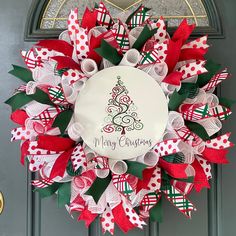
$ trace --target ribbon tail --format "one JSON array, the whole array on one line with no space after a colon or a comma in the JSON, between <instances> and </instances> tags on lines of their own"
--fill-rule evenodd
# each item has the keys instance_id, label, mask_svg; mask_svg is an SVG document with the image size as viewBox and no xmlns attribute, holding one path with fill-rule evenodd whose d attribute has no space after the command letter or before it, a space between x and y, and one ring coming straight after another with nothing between
<instances>
[{"instance_id":1,"label":"ribbon tail","mask_svg":"<svg viewBox=\"0 0 236 236\"><path fill-rule=\"evenodd\" d=\"M25 141L21 146L21 157L20 161L23 166L24 166L24 161L25 157L28 153L29 145L29 141Z\"/></svg>"},{"instance_id":2,"label":"ribbon tail","mask_svg":"<svg viewBox=\"0 0 236 236\"><path fill-rule=\"evenodd\" d=\"M73 149L71 149L71 150L63 152L57 159L54 164L50 174L50 179L52 179L58 176L63 177L64 174L67 166L67 164L70 158L73 151Z\"/></svg>"},{"instance_id":3,"label":"ribbon tail","mask_svg":"<svg viewBox=\"0 0 236 236\"><path fill-rule=\"evenodd\" d=\"M202 167L197 159L195 159L195 160L192 164L193 169L194 167L195 172L194 183L194 187L197 192L200 192L204 187L206 188L210 188L210 186L205 173Z\"/></svg>"},{"instance_id":4,"label":"ribbon tail","mask_svg":"<svg viewBox=\"0 0 236 236\"><path fill-rule=\"evenodd\" d=\"M160 159L159 162L159 166L167 171L169 175L170 175L175 178L178 178L183 179L188 177L185 171L186 171L186 170L188 166L188 164L176 164L170 163L162 159Z\"/></svg>"},{"instance_id":5,"label":"ribbon tail","mask_svg":"<svg viewBox=\"0 0 236 236\"><path fill-rule=\"evenodd\" d=\"M136 227L131 223L126 215L121 202L120 204L119 204L119 205L115 207L112 211L114 218L115 223L116 223L123 232L126 233L130 230Z\"/></svg>"},{"instance_id":6,"label":"ribbon tail","mask_svg":"<svg viewBox=\"0 0 236 236\"><path fill-rule=\"evenodd\" d=\"M81 213L79 217L78 216L78 221L82 220L85 221L85 224L87 228L88 228L90 224L94 221L97 216L98 215L93 213L87 209L84 209Z\"/></svg>"},{"instance_id":7,"label":"ribbon tail","mask_svg":"<svg viewBox=\"0 0 236 236\"><path fill-rule=\"evenodd\" d=\"M230 162L226 159L226 156L228 152L228 150L224 149L219 149L219 150L211 148L206 147L204 151L202 153L203 158L209 161L210 162L220 164L226 164Z\"/></svg>"},{"instance_id":8,"label":"ribbon tail","mask_svg":"<svg viewBox=\"0 0 236 236\"><path fill-rule=\"evenodd\" d=\"M196 211L196 209L190 200L187 199L185 195L183 195L176 189L172 186L169 186L167 189L163 190L165 196L169 202L173 204L176 208L188 218L191 218L191 215L192 211Z\"/></svg>"}]
</instances>

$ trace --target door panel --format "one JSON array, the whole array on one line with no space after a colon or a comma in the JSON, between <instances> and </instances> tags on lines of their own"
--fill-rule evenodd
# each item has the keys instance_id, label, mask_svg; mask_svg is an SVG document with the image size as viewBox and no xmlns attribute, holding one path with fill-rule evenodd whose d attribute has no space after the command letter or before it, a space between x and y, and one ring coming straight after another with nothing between
<instances>
[{"instance_id":1,"label":"door panel","mask_svg":"<svg viewBox=\"0 0 236 236\"><path fill-rule=\"evenodd\" d=\"M57 208L55 198L51 198L40 200L38 195L31 192L30 180L32 176L27 173L20 164L19 159L19 149L17 144L12 144L9 142L10 136L10 131L14 126L9 122L8 117L10 113L10 109L3 103L15 89L17 83L7 72L10 68L11 63L18 64L22 64L19 52L20 48L30 48L30 43L24 43L23 39L23 35L26 17L32 0L0 0L0 30L1 34L0 41L0 79L1 83L0 90L1 99L0 108L1 131L0 154L0 189L3 193L5 198L5 208L3 213L0 217L0 236L58 236L71 235L98 236L102 235L99 222L95 221L88 231L82 222L78 223L76 220L71 218L64 208ZM230 152L229 157L231 164L213 169L215 178L210 191L205 190L199 194L194 193L189 197L193 202L198 210L194 213L191 221L182 216L169 202L164 201L164 216L163 221L160 225L151 223L142 231L137 229L128 234L128 236L185 236L189 235L194 236L231 236L236 235L235 225L236 221L235 191L234 184L236 177L236 168L235 149ZM236 58L236 47L235 43L236 37L236 17L234 12L236 8L236 0L231 0L224 1L216 0L222 19L225 38L210 40L211 48L208 56L228 67L234 76L222 85L219 94L235 99L236 71L235 56ZM225 131L235 131L235 125L236 111L232 116L230 120L225 123ZM118 230L116 230L115 236L125 235ZM234 133L232 140L236 143L236 136Z\"/></svg>"}]
</instances>

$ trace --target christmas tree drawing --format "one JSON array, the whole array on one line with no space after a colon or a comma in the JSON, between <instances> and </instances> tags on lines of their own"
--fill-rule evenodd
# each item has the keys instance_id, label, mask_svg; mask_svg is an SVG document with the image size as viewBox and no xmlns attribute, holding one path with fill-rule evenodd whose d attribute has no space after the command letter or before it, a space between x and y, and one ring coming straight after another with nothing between
<instances>
[{"instance_id":1,"label":"christmas tree drawing","mask_svg":"<svg viewBox=\"0 0 236 236\"><path fill-rule=\"evenodd\" d=\"M128 94L129 93L123 82L120 77L118 75L116 84L113 88L111 93L111 97L108 101L108 105L105 111L109 114L108 115L104 120L106 124L103 128L102 131L103 131L107 133L117 132L121 132L121 135L123 135L128 131L136 130L140 130L143 129L143 124L139 118L137 112L136 113L137 108L132 100Z\"/></svg>"}]
</instances>

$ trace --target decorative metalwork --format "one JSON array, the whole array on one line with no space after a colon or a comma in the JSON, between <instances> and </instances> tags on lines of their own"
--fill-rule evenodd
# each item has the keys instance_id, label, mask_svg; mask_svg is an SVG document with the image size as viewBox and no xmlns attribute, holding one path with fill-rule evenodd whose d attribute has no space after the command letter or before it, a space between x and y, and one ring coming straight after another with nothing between
<instances>
[{"instance_id":1,"label":"decorative metalwork","mask_svg":"<svg viewBox=\"0 0 236 236\"><path fill-rule=\"evenodd\" d=\"M152 13L154 18L158 18L162 16L167 20L170 27L175 27L181 22L183 18L187 18L190 23L194 23L198 26L202 27L209 26L209 22L205 7L204 8L203 0L104 0L107 6L113 15L117 15L123 11L127 11L132 10L137 7L138 4L142 3L146 6L152 8ZM96 2L98 3L101 0L95 1L87 0L49 0L45 9L42 16L40 24L40 29L62 29L66 28L67 22L67 17L71 9L78 6L81 17L86 6L92 6Z\"/></svg>"}]
</instances>

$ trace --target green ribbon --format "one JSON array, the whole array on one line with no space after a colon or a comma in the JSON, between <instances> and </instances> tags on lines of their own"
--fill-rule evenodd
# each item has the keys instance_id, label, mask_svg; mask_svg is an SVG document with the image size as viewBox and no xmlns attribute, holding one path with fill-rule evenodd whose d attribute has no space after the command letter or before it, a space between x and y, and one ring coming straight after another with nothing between
<instances>
[{"instance_id":1,"label":"green ribbon","mask_svg":"<svg viewBox=\"0 0 236 236\"><path fill-rule=\"evenodd\" d=\"M161 157L166 161L172 163L184 163L184 159L185 160L183 156L182 156L177 153L173 154L166 156Z\"/></svg>"},{"instance_id":2,"label":"green ribbon","mask_svg":"<svg viewBox=\"0 0 236 236\"><path fill-rule=\"evenodd\" d=\"M210 80L220 69L221 65L216 63L211 60L208 60L205 66L205 67L208 71L208 73L205 73L198 76L198 78L197 83L199 87L202 87L206 85Z\"/></svg>"},{"instance_id":3,"label":"green ribbon","mask_svg":"<svg viewBox=\"0 0 236 236\"><path fill-rule=\"evenodd\" d=\"M163 170L162 169L161 177L162 175L161 184L161 188L159 189L164 190L165 190L169 188L171 185L170 181L171 179L169 175Z\"/></svg>"},{"instance_id":4,"label":"green ribbon","mask_svg":"<svg viewBox=\"0 0 236 236\"><path fill-rule=\"evenodd\" d=\"M40 103L49 105L54 106L54 105L49 98L47 94L40 89L36 88L36 92L35 93L31 95L27 95L23 92L21 92L17 93L7 100L6 99L5 103L11 106L12 110L13 111L14 111L20 108L30 102L34 100Z\"/></svg>"},{"instance_id":5,"label":"green ribbon","mask_svg":"<svg viewBox=\"0 0 236 236\"><path fill-rule=\"evenodd\" d=\"M33 81L32 73L31 71L27 69L16 65L11 65L13 66L13 70L9 71L9 75L10 74L18 78L27 83L30 81Z\"/></svg>"},{"instance_id":6,"label":"green ribbon","mask_svg":"<svg viewBox=\"0 0 236 236\"><path fill-rule=\"evenodd\" d=\"M26 93L20 92L18 93L17 93L11 97L7 100L4 102L7 104L10 106L11 106L13 112L18 109L32 101L33 99L25 94Z\"/></svg>"},{"instance_id":7,"label":"green ribbon","mask_svg":"<svg viewBox=\"0 0 236 236\"><path fill-rule=\"evenodd\" d=\"M110 183L112 178L111 179L111 175L108 175L108 177L101 179L103 178L98 178L98 176L86 193L86 195L88 195L92 196L95 202L97 203L99 200L101 196L104 192Z\"/></svg>"},{"instance_id":8,"label":"green ribbon","mask_svg":"<svg viewBox=\"0 0 236 236\"><path fill-rule=\"evenodd\" d=\"M117 65L119 64L123 57L118 53L117 49L113 47L107 42L103 39L102 39L100 47L93 50L96 52L102 57L106 59L112 63L112 64Z\"/></svg>"},{"instance_id":9,"label":"green ribbon","mask_svg":"<svg viewBox=\"0 0 236 236\"><path fill-rule=\"evenodd\" d=\"M189 94L188 92L181 94L180 94L175 90L173 94L171 96L169 102L168 107L170 111L176 111L186 98L188 98Z\"/></svg>"},{"instance_id":10,"label":"green ribbon","mask_svg":"<svg viewBox=\"0 0 236 236\"><path fill-rule=\"evenodd\" d=\"M42 89L36 88L36 92L35 93L31 95L26 95L32 98L34 100L40 103L52 106L54 106L54 104L50 99L48 96L48 94L41 90Z\"/></svg>"},{"instance_id":11,"label":"green ribbon","mask_svg":"<svg viewBox=\"0 0 236 236\"><path fill-rule=\"evenodd\" d=\"M128 24L129 24L129 23L135 14L139 11L142 6L143 5L139 5L138 8L129 15L125 23Z\"/></svg>"},{"instance_id":12,"label":"green ribbon","mask_svg":"<svg viewBox=\"0 0 236 236\"><path fill-rule=\"evenodd\" d=\"M39 193L41 198L43 198L48 197L52 195L57 191L61 184L59 183L53 183L53 184L45 188L38 188L32 191L37 192Z\"/></svg>"},{"instance_id":13,"label":"green ribbon","mask_svg":"<svg viewBox=\"0 0 236 236\"><path fill-rule=\"evenodd\" d=\"M69 160L67 165L66 170L68 174L68 175L72 176L76 176L80 175L82 171L82 167L79 167L75 172L71 161L72 160Z\"/></svg>"},{"instance_id":14,"label":"green ribbon","mask_svg":"<svg viewBox=\"0 0 236 236\"><path fill-rule=\"evenodd\" d=\"M58 207L62 207L65 206L65 205L70 203L71 191L71 182L69 182L61 184L59 188L58 187L57 199Z\"/></svg>"},{"instance_id":15,"label":"green ribbon","mask_svg":"<svg viewBox=\"0 0 236 236\"><path fill-rule=\"evenodd\" d=\"M199 91L199 86L195 83L182 83L181 88L181 89L177 92L182 95L185 94L189 93L188 94L188 98L192 99L196 97L198 95Z\"/></svg>"},{"instance_id":16,"label":"green ribbon","mask_svg":"<svg viewBox=\"0 0 236 236\"><path fill-rule=\"evenodd\" d=\"M162 183L161 187L162 185L161 189L164 190L167 188L169 188L170 185L171 187L171 180L175 180L183 182L192 183L194 182L194 176L190 176L186 178L175 178L171 176L168 174L163 170L162 173Z\"/></svg>"},{"instance_id":17,"label":"green ribbon","mask_svg":"<svg viewBox=\"0 0 236 236\"><path fill-rule=\"evenodd\" d=\"M188 127L190 131L191 131L197 135L202 139L205 141L209 140L210 138L208 134L203 126L195 122L187 121L185 121L186 126Z\"/></svg>"},{"instance_id":18,"label":"green ribbon","mask_svg":"<svg viewBox=\"0 0 236 236\"><path fill-rule=\"evenodd\" d=\"M144 178L143 177L142 172L143 174L143 170L147 168L147 165L146 165L142 163L130 161L126 161L126 163L128 167L127 173L128 173L137 177L140 179Z\"/></svg>"},{"instance_id":19,"label":"green ribbon","mask_svg":"<svg viewBox=\"0 0 236 236\"><path fill-rule=\"evenodd\" d=\"M150 209L150 220L153 222L162 222L163 216L162 198L163 197L161 197L156 205Z\"/></svg>"},{"instance_id":20,"label":"green ribbon","mask_svg":"<svg viewBox=\"0 0 236 236\"><path fill-rule=\"evenodd\" d=\"M73 111L71 110L66 110L62 112L55 118L55 119L52 125L52 127L58 127L60 130L61 134L63 134L68 126L73 114Z\"/></svg>"},{"instance_id":21,"label":"green ribbon","mask_svg":"<svg viewBox=\"0 0 236 236\"><path fill-rule=\"evenodd\" d=\"M145 25L142 31L137 39L133 45L132 48L134 48L138 50L141 50L144 45L147 41L149 39L155 34L156 34L156 33L158 29L152 29L151 31L147 25Z\"/></svg>"},{"instance_id":22,"label":"green ribbon","mask_svg":"<svg viewBox=\"0 0 236 236\"><path fill-rule=\"evenodd\" d=\"M139 5L137 9L129 15L125 23L128 24L129 24L131 20L137 13L138 12L139 12L142 6L142 5L143 4ZM149 11L150 10L152 9L144 7L144 11L145 13Z\"/></svg>"}]
</instances>

